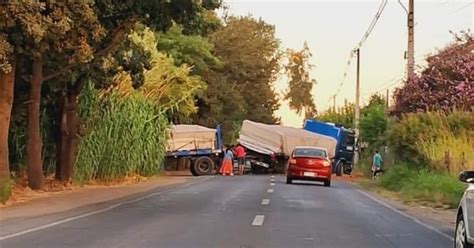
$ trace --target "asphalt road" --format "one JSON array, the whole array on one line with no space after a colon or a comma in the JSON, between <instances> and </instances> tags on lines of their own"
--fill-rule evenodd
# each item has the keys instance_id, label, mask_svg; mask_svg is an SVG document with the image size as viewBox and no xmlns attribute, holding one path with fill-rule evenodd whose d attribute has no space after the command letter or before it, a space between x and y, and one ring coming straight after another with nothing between
<instances>
[{"instance_id":1,"label":"asphalt road","mask_svg":"<svg viewBox=\"0 0 474 248\"><path fill-rule=\"evenodd\" d=\"M257 176L211 177L190 185L154 192L150 195L130 200L92 206L78 211L47 216L35 221L22 220L0 223L0 248L37 248L95 247L99 248L112 247L116 248L187 247L232 247L241 248L274 247L362 248L417 247L444 248L453 246L449 236L402 213L358 190L349 184L335 181L330 189L316 183L284 184L284 177L278 176L274 179L269 175Z\"/></svg>"}]
</instances>

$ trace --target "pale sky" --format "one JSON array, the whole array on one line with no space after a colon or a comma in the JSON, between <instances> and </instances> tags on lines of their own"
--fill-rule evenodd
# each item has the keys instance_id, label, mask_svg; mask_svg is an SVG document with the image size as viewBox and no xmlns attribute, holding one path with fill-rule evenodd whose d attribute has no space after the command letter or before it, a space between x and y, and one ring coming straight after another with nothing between
<instances>
[{"instance_id":1,"label":"pale sky","mask_svg":"<svg viewBox=\"0 0 474 248\"><path fill-rule=\"evenodd\" d=\"M230 13L237 15L245 15L250 14L255 17L260 17L268 23L275 25L277 37L281 40L283 48L301 49L306 40L313 55L312 62L315 66L310 75L319 83L312 89L318 111L323 111L333 104L328 98L335 93L343 77L350 51L355 47L366 31L378 8L381 0L324 0L285 0L255 0L227 0L226 2L230 9ZM392 90L401 84L396 84L397 80L405 76L405 64L404 55L407 45L406 13L396 0L390 0L371 35L361 48L361 100L365 103L372 93L379 92L385 95L386 89ZM415 64L423 67L425 57L453 40L449 31L473 30L474 22L474 0L436 0L429 1L415 0ZM336 105L342 105L345 99L353 102L355 98L355 59L336 100ZM276 114L282 118L283 125L302 127L303 118L290 111L285 102ZM287 79L281 78L275 85L277 92L282 92L287 86ZM400 0L407 6L409 0Z\"/></svg>"}]
</instances>

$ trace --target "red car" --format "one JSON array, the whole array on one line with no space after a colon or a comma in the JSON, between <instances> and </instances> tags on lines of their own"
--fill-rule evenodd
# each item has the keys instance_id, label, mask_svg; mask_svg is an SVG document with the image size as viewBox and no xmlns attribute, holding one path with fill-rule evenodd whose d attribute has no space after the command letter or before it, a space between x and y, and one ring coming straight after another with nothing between
<instances>
[{"instance_id":1,"label":"red car","mask_svg":"<svg viewBox=\"0 0 474 248\"><path fill-rule=\"evenodd\" d=\"M332 168L330 159L328 157L328 153L325 148L304 146L297 146L293 151L289 161L287 172L287 184L291 184L293 180L299 180L320 181L324 182L324 186L330 187L331 181Z\"/></svg>"}]
</instances>

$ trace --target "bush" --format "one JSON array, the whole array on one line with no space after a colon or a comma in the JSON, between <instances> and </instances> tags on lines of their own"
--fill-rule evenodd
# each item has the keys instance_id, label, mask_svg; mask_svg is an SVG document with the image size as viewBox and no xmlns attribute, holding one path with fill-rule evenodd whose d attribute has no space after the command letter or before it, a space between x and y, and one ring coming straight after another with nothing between
<instances>
[{"instance_id":1,"label":"bush","mask_svg":"<svg viewBox=\"0 0 474 248\"><path fill-rule=\"evenodd\" d=\"M89 85L81 97L81 117L83 121L83 129L87 131L80 141L76 163L76 170L74 176L76 182L83 183L95 179L107 181L111 180L122 179L129 174L136 174L148 176L158 173L161 169L165 151L167 121L162 113L155 104L147 100L140 94L134 94L126 97L111 93L100 94Z\"/></svg>"},{"instance_id":2,"label":"bush","mask_svg":"<svg viewBox=\"0 0 474 248\"><path fill-rule=\"evenodd\" d=\"M459 202L465 189L465 185L457 180L455 177L446 173L432 171L425 169L418 170L408 165L398 165L393 167L381 176L379 183L381 187L394 192L399 192L403 200L407 201L426 202L433 204L437 207L444 207L455 208Z\"/></svg>"},{"instance_id":3,"label":"bush","mask_svg":"<svg viewBox=\"0 0 474 248\"><path fill-rule=\"evenodd\" d=\"M460 170L469 168L474 169L474 164L472 164L474 151L474 114L470 112L455 111L451 113L432 112L403 115L398 122L392 123L389 132L389 139L390 145L397 154L400 159L410 164L421 165L427 165L434 169L442 170L446 169L443 165L444 154L446 150L451 153L452 167L451 172L457 174ZM460 168L463 161L460 160L464 160L464 168ZM461 158L464 153L464 159Z\"/></svg>"}]
</instances>

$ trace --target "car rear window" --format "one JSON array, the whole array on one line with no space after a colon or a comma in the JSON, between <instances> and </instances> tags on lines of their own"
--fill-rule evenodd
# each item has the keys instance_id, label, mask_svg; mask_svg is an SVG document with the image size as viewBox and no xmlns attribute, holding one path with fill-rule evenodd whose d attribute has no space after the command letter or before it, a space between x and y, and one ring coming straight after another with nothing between
<instances>
[{"instance_id":1,"label":"car rear window","mask_svg":"<svg viewBox=\"0 0 474 248\"><path fill-rule=\"evenodd\" d=\"M297 157L326 157L327 155L325 150L313 148L297 148L296 150L295 148L294 156Z\"/></svg>"}]
</instances>

